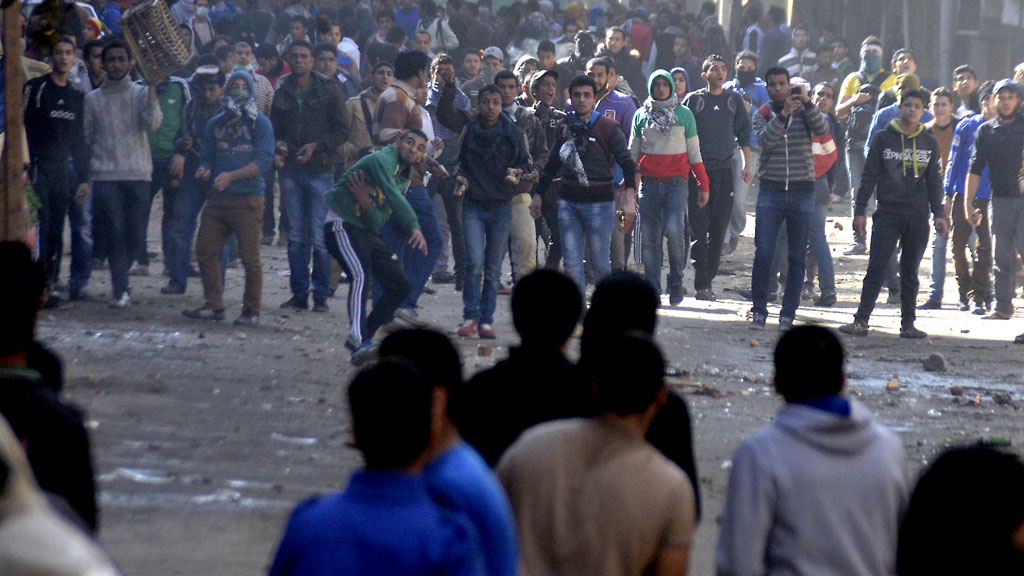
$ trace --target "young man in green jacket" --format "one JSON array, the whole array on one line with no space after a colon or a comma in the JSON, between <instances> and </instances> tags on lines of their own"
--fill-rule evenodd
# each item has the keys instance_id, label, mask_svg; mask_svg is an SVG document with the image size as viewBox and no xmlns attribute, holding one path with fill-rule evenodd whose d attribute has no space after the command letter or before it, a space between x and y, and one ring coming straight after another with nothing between
<instances>
[{"instance_id":1,"label":"young man in green jacket","mask_svg":"<svg viewBox=\"0 0 1024 576\"><path fill-rule=\"evenodd\" d=\"M403 195L410 183L412 168L422 162L426 153L427 137L420 130L405 130L397 142L359 160L325 196L329 209L324 231L328 251L343 267L351 280L348 302L350 333L345 345L352 351L351 362L358 367L372 357L373 337L378 329L392 320L395 312L411 288L399 261L387 247L379 234L380 229L392 216L404 228L410 231L409 246L427 253L427 245L415 213ZM380 283L384 294L375 304L369 316L365 315L364 304L370 293L369 284L371 278Z\"/></svg>"}]
</instances>

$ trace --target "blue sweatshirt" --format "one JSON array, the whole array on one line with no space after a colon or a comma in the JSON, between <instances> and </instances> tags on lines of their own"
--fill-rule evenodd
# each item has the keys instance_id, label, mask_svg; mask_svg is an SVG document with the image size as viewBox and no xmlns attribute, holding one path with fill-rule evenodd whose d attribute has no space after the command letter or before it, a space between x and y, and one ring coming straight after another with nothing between
<instances>
[{"instance_id":1,"label":"blue sweatshirt","mask_svg":"<svg viewBox=\"0 0 1024 576\"><path fill-rule=\"evenodd\" d=\"M432 574L450 576L482 576L486 573L474 531L463 516L444 511L430 497L422 477L402 473L363 469L353 474L345 491L306 501L296 506L289 520L269 573L270 576L309 576L329 574L336 576L389 576L411 574Z\"/></svg>"},{"instance_id":2,"label":"blue sweatshirt","mask_svg":"<svg viewBox=\"0 0 1024 576\"><path fill-rule=\"evenodd\" d=\"M878 132L885 130L893 120L899 120L900 116L899 111L899 103L897 102L876 111L873 117L869 128L868 137L865 142L864 147L864 154L866 159L869 152L871 142L874 135ZM935 118L926 108L920 120L921 125L930 122Z\"/></svg>"},{"instance_id":3,"label":"blue sweatshirt","mask_svg":"<svg viewBox=\"0 0 1024 576\"><path fill-rule=\"evenodd\" d=\"M211 119L204 130L202 142L201 168L211 170L210 183L221 173L236 170L254 162L258 165L260 173L253 177L242 180L235 180L221 193L233 195L263 195L265 184L262 174L268 171L272 165L275 141L271 121L260 113L254 122L246 118L235 120L230 113L222 112ZM244 130L236 129L240 124L244 124Z\"/></svg>"},{"instance_id":4,"label":"blue sweatshirt","mask_svg":"<svg viewBox=\"0 0 1024 576\"><path fill-rule=\"evenodd\" d=\"M968 174L975 139L978 129L985 121L981 114L974 114L960 120L955 129L952 144L944 177L944 193L948 196L964 194L966 178ZM990 167L986 165L982 173L976 193L976 198L985 199L990 199L992 191L989 176Z\"/></svg>"}]
</instances>

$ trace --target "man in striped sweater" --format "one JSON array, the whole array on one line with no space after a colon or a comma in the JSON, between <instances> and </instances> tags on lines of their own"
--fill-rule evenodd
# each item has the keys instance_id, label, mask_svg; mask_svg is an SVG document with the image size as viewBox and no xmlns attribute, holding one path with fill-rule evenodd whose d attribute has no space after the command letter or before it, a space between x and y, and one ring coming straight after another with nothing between
<instances>
[{"instance_id":1,"label":"man in striped sweater","mask_svg":"<svg viewBox=\"0 0 1024 576\"><path fill-rule=\"evenodd\" d=\"M778 234L783 223L787 223L789 254L789 270L779 320L781 330L791 327L800 302L801 287L805 272L808 221L814 210L815 173L812 150L812 136L822 136L828 132L827 120L808 95L805 86L791 91L789 71L784 68L772 67L765 75L768 92L772 102L764 105L752 114L753 128L762 153L759 174L761 184L755 215L755 254L752 275L752 329L763 329L766 324L770 269Z\"/></svg>"},{"instance_id":2,"label":"man in striped sweater","mask_svg":"<svg viewBox=\"0 0 1024 576\"><path fill-rule=\"evenodd\" d=\"M685 264L685 235L683 225L687 206L688 178L692 170L700 190L699 205L706 205L709 195L709 184L702 160L695 119L691 111L680 103L674 91L672 75L660 69L651 74L648 85L649 97L633 117L630 141L630 153L637 165L641 235L641 254L647 280L661 293L662 245L663 232L668 235L668 254L670 269L668 276L669 300L672 306L678 305L683 299L682 275Z\"/></svg>"}]
</instances>

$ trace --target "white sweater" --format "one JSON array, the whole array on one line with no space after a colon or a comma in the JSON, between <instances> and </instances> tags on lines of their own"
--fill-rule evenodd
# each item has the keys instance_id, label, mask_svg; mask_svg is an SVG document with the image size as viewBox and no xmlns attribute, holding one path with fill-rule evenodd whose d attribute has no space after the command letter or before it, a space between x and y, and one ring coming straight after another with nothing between
<instances>
[{"instance_id":1,"label":"white sweater","mask_svg":"<svg viewBox=\"0 0 1024 576\"><path fill-rule=\"evenodd\" d=\"M151 181L153 167L147 132L156 130L162 122L162 115L158 101L149 99L149 87L132 82L128 76L118 81L106 80L99 88L85 95L84 131L90 147L91 156L89 181Z\"/></svg>"}]
</instances>

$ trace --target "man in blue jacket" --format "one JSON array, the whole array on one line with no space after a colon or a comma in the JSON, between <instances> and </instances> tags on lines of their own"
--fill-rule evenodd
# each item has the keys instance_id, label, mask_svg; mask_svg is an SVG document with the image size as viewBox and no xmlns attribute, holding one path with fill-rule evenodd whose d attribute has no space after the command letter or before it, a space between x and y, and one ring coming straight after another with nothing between
<instances>
[{"instance_id":1,"label":"man in blue jacket","mask_svg":"<svg viewBox=\"0 0 1024 576\"><path fill-rule=\"evenodd\" d=\"M224 320L223 277L218 254L233 233L237 237L239 254L245 270L245 285L242 314L234 323L238 325L257 325L261 311L262 295L262 265L259 252L261 240L265 182L261 175L271 167L274 151L274 135L270 120L259 112L254 95L254 82L248 72L236 71L229 77L224 111L210 119L203 133L202 154L196 180L213 182L202 216L196 242L196 250L206 301L202 307L184 312L187 317L208 320Z\"/></svg>"}]
</instances>

